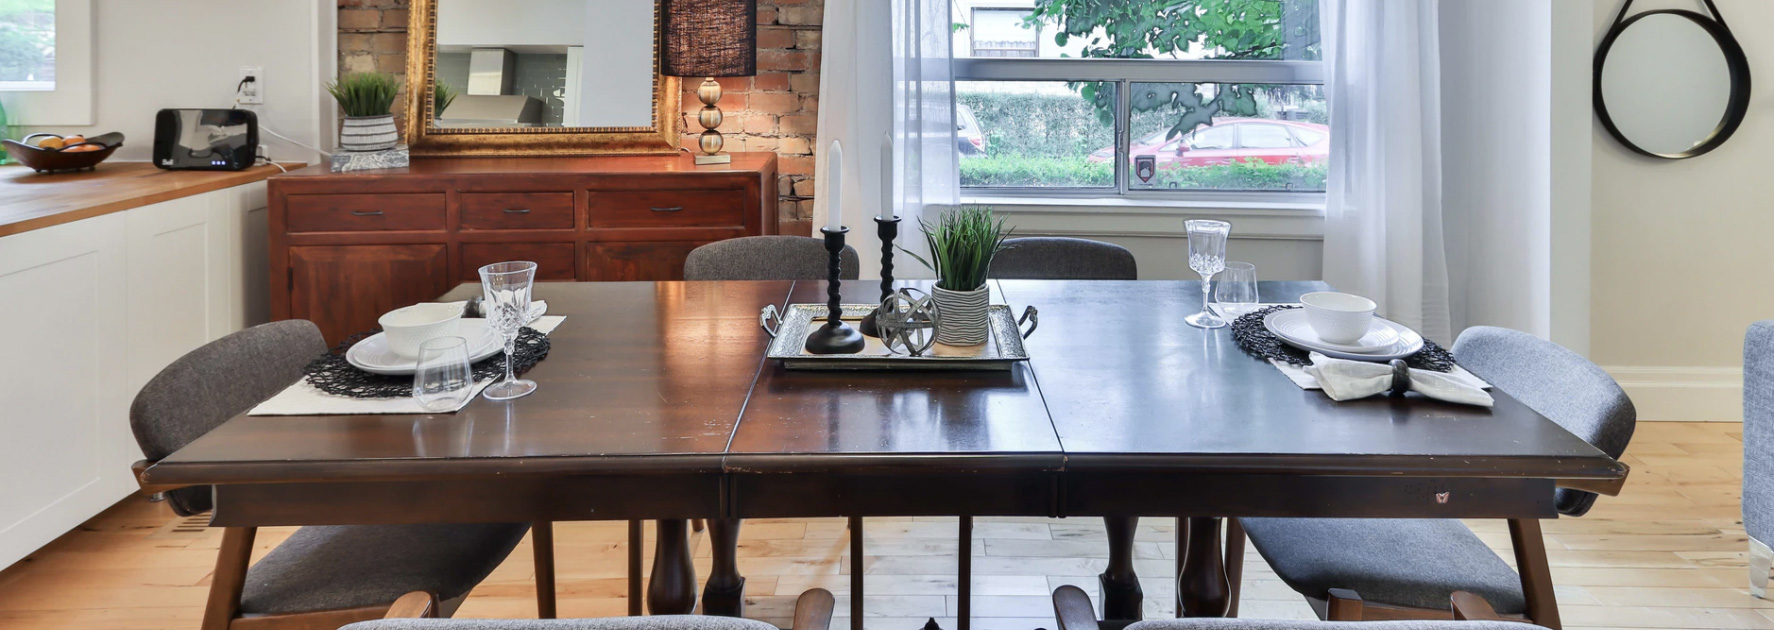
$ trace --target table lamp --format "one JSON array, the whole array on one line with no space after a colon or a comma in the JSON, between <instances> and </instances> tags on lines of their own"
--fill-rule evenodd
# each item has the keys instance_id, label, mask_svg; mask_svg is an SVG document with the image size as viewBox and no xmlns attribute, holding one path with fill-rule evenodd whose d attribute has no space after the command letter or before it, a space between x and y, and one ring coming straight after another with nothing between
<instances>
[{"instance_id":1,"label":"table lamp","mask_svg":"<svg viewBox=\"0 0 1774 630\"><path fill-rule=\"evenodd\" d=\"M716 129L723 121L723 114L716 104L722 96L722 89L715 77L752 76L756 74L756 0L663 0L661 6L663 21L661 37L663 46L662 73L669 76L706 78L696 93L705 106L699 111L698 120L705 130L700 137L701 154L694 157L696 165L731 163L731 155L720 153L725 140Z\"/></svg>"}]
</instances>

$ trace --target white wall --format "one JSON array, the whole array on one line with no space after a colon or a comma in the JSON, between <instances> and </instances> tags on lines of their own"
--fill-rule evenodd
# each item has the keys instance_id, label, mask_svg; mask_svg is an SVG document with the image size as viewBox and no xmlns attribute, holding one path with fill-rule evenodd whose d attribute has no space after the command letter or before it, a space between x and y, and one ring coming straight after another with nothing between
<instances>
[{"instance_id":1,"label":"white wall","mask_svg":"<svg viewBox=\"0 0 1774 630\"><path fill-rule=\"evenodd\" d=\"M525 0L515 3L505 0L446 0L438 5L437 41L440 45L455 46L499 47L533 45L544 46L573 46L586 44L587 0ZM614 4L629 4L628 0Z\"/></svg>"},{"instance_id":2,"label":"white wall","mask_svg":"<svg viewBox=\"0 0 1774 630\"><path fill-rule=\"evenodd\" d=\"M1744 48L1754 77L1749 113L1731 140L1709 154L1685 160L1653 159L1631 153L1593 122L1592 357L1621 380L1645 420L1741 420L1741 343L1749 323L1774 316L1774 292L1768 289L1774 266L1769 240L1774 236L1774 209L1770 203L1767 149L1774 144L1774 120L1767 72L1774 69L1774 41L1767 26L1774 23L1774 3L1761 0L1717 0L1717 5ZM1619 9L1619 0L1594 0L1590 54ZM1670 8L1706 11L1698 0L1641 0L1633 5L1634 12Z\"/></svg>"},{"instance_id":3,"label":"white wall","mask_svg":"<svg viewBox=\"0 0 1774 630\"><path fill-rule=\"evenodd\" d=\"M329 0L285 0L242 2L235 0L95 0L94 124L85 126L26 127L24 133L96 134L120 130L128 139L112 160L145 161L151 156L155 113L162 108L232 108L241 65L264 67L265 105L256 106L261 125L308 144L325 147L333 141L333 106L320 85L333 78L336 54L336 4ZM274 159L314 161L316 155L261 133Z\"/></svg>"}]
</instances>

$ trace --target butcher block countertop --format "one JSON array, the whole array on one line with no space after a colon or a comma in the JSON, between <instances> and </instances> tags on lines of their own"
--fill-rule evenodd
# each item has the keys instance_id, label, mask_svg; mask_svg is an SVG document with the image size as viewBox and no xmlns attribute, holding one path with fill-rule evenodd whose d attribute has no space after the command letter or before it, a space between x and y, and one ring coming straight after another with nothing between
<instances>
[{"instance_id":1,"label":"butcher block countertop","mask_svg":"<svg viewBox=\"0 0 1774 630\"><path fill-rule=\"evenodd\" d=\"M241 171L172 171L160 169L147 162L100 163L95 171L70 173L40 174L22 166L0 166L0 237L21 233L262 180L280 171L274 166L264 165ZM302 164L290 164L286 168L301 168Z\"/></svg>"}]
</instances>

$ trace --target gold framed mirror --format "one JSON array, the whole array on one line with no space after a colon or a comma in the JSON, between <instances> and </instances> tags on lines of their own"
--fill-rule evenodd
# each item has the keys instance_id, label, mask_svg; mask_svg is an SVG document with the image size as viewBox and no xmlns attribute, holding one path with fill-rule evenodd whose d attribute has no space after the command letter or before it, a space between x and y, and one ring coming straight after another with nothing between
<instances>
[{"instance_id":1,"label":"gold framed mirror","mask_svg":"<svg viewBox=\"0 0 1774 630\"><path fill-rule=\"evenodd\" d=\"M680 79L659 74L660 29L658 0L523 0L411 0L409 21L405 137L413 156L569 156L666 154L679 152Z\"/></svg>"}]
</instances>

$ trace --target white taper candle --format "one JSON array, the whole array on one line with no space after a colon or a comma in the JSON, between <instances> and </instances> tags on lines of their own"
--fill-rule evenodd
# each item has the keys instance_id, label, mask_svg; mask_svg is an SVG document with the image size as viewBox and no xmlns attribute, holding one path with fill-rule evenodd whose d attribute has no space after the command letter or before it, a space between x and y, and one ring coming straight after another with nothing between
<instances>
[{"instance_id":1,"label":"white taper candle","mask_svg":"<svg viewBox=\"0 0 1774 630\"><path fill-rule=\"evenodd\" d=\"M898 208L894 202L894 155L893 136L889 133L884 135L881 160L882 176L881 206L880 217L898 218Z\"/></svg>"},{"instance_id":2,"label":"white taper candle","mask_svg":"<svg viewBox=\"0 0 1774 630\"><path fill-rule=\"evenodd\" d=\"M843 152L839 141L834 140L829 147L828 169L826 175L828 185L826 191L828 198L828 213L827 230L835 232L841 230L843 225L841 210L842 188Z\"/></svg>"}]
</instances>

